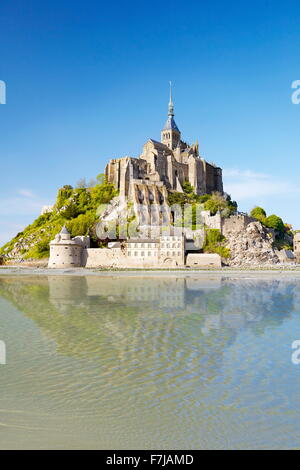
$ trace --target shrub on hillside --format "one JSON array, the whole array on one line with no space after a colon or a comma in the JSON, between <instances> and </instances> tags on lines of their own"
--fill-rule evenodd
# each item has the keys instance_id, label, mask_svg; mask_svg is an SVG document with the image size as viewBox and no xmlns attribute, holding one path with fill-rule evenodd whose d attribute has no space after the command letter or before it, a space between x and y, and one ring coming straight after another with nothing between
<instances>
[{"instance_id":1,"label":"shrub on hillside","mask_svg":"<svg viewBox=\"0 0 300 470\"><path fill-rule=\"evenodd\" d=\"M205 240L203 246L203 252L206 253L215 253L219 254L222 258L229 258L230 256L230 249L223 245L225 244L226 238L222 235L218 229L207 229L205 235Z\"/></svg>"},{"instance_id":2,"label":"shrub on hillside","mask_svg":"<svg viewBox=\"0 0 300 470\"><path fill-rule=\"evenodd\" d=\"M266 225L266 213L264 209L261 207L258 206L254 207L250 213L250 215L251 217L256 219L260 221L263 225Z\"/></svg>"},{"instance_id":3,"label":"shrub on hillside","mask_svg":"<svg viewBox=\"0 0 300 470\"><path fill-rule=\"evenodd\" d=\"M28 258L40 259L45 258L49 256L50 247L49 246L49 242L48 238L44 238L36 243L33 247L28 250L25 257Z\"/></svg>"},{"instance_id":4,"label":"shrub on hillside","mask_svg":"<svg viewBox=\"0 0 300 470\"><path fill-rule=\"evenodd\" d=\"M96 186L90 189L84 188L78 188L74 189L69 184L59 189L55 206L53 211L39 216L36 220L0 249L0 254L6 255L14 249L16 242L20 246L19 253L27 258L43 258L49 256L49 243L60 230L66 224L72 236L81 235L85 235L91 232L93 235L93 227L97 219L96 212L99 204L108 204L118 193L113 184L106 182L104 178L98 178ZM31 248L27 249L28 244Z\"/></svg>"},{"instance_id":5,"label":"shrub on hillside","mask_svg":"<svg viewBox=\"0 0 300 470\"><path fill-rule=\"evenodd\" d=\"M106 204L110 202L112 198L116 197L118 194L118 192L115 187L113 183L109 183L105 181L101 184L97 184L97 185L90 189L91 199L93 206L96 206L100 204Z\"/></svg>"},{"instance_id":6,"label":"shrub on hillside","mask_svg":"<svg viewBox=\"0 0 300 470\"><path fill-rule=\"evenodd\" d=\"M66 200L69 199L72 194L73 190L72 186L68 185L66 185L59 189L55 206L56 206L57 209L61 209L63 206Z\"/></svg>"},{"instance_id":7,"label":"shrub on hillside","mask_svg":"<svg viewBox=\"0 0 300 470\"><path fill-rule=\"evenodd\" d=\"M184 183L183 182L182 188L184 192L184 193L189 194L194 194L194 189L190 182L186 180Z\"/></svg>"},{"instance_id":8,"label":"shrub on hillside","mask_svg":"<svg viewBox=\"0 0 300 470\"><path fill-rule=\"evenodd\" d=\"M283 234L285 230L284 222L283 221L280 217L275 215L274 213L266 218L266 222L265 223L267 227L272 228Z\"/></svg>"},{"instance_id":9,"label":"shrub on hillside","mask_svg":"<svg viewBox=\"0 0 300 470\"><path fill-rule=\"evenodd\" d=\"M215 215L219 211L223 217L228 217L237 211L237 203L231 200L230 196L225 196L218 192L214 192L209 197L204 204L204 210L210 211L211 215Z\"/></svg>"},{"instance_id":10,"label":"shrub on hillside","mask_svg":"<svg viewBox=\"0 0 300 470\"><path fill-rule=\"evenodd\" d=\"M96 215L93 211L84 214L81 214L77 217L67 222L66 226L72 237L74 237L78 235L84 236L89 234L89 229L92 227L96 220Z\"/></svg>"}]
</instances>

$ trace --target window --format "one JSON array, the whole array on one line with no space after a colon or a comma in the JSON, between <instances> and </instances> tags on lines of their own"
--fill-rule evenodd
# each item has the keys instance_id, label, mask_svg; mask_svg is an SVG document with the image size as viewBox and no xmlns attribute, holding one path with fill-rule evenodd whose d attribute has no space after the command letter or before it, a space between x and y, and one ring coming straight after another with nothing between
<instances>
[{"instance_id":1,"label":"window","mask_svg":"<svg viewBox=\"0 0 300 470\"><path fill-rule=\"evenodd\" d=\"M128 256L131 256L131 252L129 250L128 252Z\"/></svg>"},{"instance_id":2,"label":"window","mask_svg":"<svg viewBox=\"0 0 300 470\"><path fill-rule=\"evenodd\" d=\"M149 256L151 256L151 252L149 250L148 255Z\"/></svg>"},{"instance_id":3,"label":"window","mask_svg":"<svg viewBox=\"0 0 300 470\"><path fill-rule=\"evenodd\" d=\"M138 253L136 252L134 252L134 256L137 257L138 255Z\"/></svg>"},{"instance_id":4,"label":"window","mask_svg":"<svg viewBox=\"0 0 300 470\"><path fill-rule=\"evenodd\" d=\"M144 251L141 252L141 253L142 258L143 257L145 256Z\"/></svg>"}]
</instances>

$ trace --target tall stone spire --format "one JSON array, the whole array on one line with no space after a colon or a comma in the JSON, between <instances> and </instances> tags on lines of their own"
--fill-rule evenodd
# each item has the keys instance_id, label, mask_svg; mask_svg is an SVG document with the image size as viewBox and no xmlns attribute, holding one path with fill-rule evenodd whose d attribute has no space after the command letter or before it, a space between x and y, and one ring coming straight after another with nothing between
<instances>
[{"instance_id":1,"label":"tall stone spire","mask_svg":"<svg viewBox=\"0 0 300 470\"><path fill-rule=\"evenodd\" d=\"M180 140L180 132L175 122L174 117L174 106L172 96L172 85L169 81L170 89L170 97L168 107L168 118L163 129L161 133L161 142L168 146L170 149L174 150L177 146Z\"/></svg>"},{"instance_id":2,"label":"tall stone spire","mask_svg":"<svg viewBox=\"0 0 300 470\"><path fill-rule=\"evenodd\" d=\"M170 98L168 108L168 116L173 117L174 115L174 107L172 99L172 85L171 81L169 82L170 88Z\"/></svg>"}]
</instances>

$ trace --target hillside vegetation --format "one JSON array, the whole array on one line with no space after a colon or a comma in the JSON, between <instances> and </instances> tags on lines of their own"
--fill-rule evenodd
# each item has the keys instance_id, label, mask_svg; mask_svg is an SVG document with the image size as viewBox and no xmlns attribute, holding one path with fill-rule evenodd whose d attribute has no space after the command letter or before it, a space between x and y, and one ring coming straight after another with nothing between
<instances>
[{"instance_id":1,"label":"hillside vegetation","mask_svg":"<svg viewBox=\"0 0 300 470\"><path fill-rule=\"evenodd\" d=\"M79 235L90 235L93 243L97 243L95 235L93 230L98 217L97 210L100 204L105 204L111 201L112 198L118 195L114 185L105 181L102 174L97 177L97 184L91 188L77 188L67 185L59 189L56 201L52 211L39 216L34 222L26 227L23 231L18 233L14 238L0 249L0 256L21 258L28 259L41 259L49 256L49 243L65 224L72 237Z\"/></svg>"},{"instance_id":2,"label":"hillside vegetation","mask_svg":"<svg viewBox=\"0 0 300 470\"><path fill-rule=\"evenodd\" d=\"M293 250L293 237L292 226L286 223L278 216L274 214L267 216L266 211L261 207L257 206L252 209L250 216L256 219L265 227L274 230L275 238L274 243L274 247L278 249L282 249Z\"/></svg>"}]
</instances>

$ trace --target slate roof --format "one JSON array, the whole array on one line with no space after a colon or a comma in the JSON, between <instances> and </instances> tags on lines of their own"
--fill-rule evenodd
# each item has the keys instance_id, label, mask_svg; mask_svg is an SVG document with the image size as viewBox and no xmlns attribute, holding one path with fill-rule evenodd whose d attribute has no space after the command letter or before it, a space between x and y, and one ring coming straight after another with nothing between
<instances>
[{"instance_id":1,"label":"slate roof","mask_svg":"<svg viewBox=\"0 0 300 470\"><path fill-rule=\"evenodd\" d=\"M174 116L169 115L164 127L163 130L175 130L179 132L179 130L177 126L173 117Z\"/></svg>"},{"instance_id":2,"label":"slate roof","mask_svg":"<svg viewBox=\"0 0 300 470\"><path fill-rule=\"evenodd\" d=\"M60 233L63 234L70 234L67 229L66 226L62 226L64 227L62 228Z\"/></svg>"}]
</instances>

